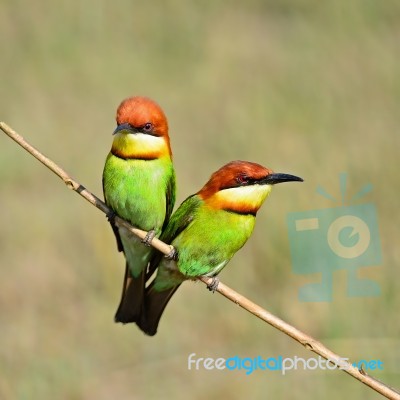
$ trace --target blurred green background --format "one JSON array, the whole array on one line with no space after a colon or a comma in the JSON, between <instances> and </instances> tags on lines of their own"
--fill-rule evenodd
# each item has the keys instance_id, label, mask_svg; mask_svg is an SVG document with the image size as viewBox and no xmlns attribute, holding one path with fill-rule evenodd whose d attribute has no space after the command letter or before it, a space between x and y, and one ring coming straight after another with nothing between
<instances>
[{"instance_id":1,"label":"blurred green background","mask_svg":"<svg viewBox=\"0 0 400 400\"><path fill-rule=\"evenodd\" d=\"M369 372L389 384L400 386L399 241L400 51L400 3L396 0L333 0L165 1L48 1L1 0L0 5L0 117L94 193L101 196L101 173L111 143L115 111L122 98L137 94L153 97L168 115L178 181L178 204L204 184L212 172L231 159L252 160L279 171L303 176L305 183L277 186L259 214L253 236L220 276L223 282L352 360L381 359L385 370ZM0 399L56 399L249 398L332 399L344 396L354 399L380 399L376 393L340 371L293 371L284 376L275 371L225 371L187 370L187 357L194 352L199 357L314 357L297 343L217 295L208 293L203 284L185 283L175 296L164 315L157 337L147 338L134 326L113 324L113 316L119 299L124 266L123 257L117 253L114 237L104 215L70 191L57 178L4 135L0 133ZM349 298L346 294L346 270L334 273L334 300L329 303L306 303L298 301L298 289L304 284L319 281L320 275L304 276L292 273L286 221L287 213L337 206L314 191L319 184L339 199L339 172L349 173L348 194L351 198L365 183L372 183L375 190L358 201L374 203L377 209L383 258L381 266L361 268L358 275L376 280L383 291L379 298Z\"/></svg>"}]
</instances>

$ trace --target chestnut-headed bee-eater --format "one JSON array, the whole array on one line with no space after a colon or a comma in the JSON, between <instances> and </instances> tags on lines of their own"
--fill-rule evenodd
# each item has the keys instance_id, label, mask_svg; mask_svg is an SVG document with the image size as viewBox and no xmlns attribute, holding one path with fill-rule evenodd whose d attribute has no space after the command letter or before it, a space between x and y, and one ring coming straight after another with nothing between
<instances>
[{"instance_id":1,"label":"chestnut-headed bee-eater","mask_svg":"<svg viewBox=\"0 0 400 400\"><path fill-rule=\"evenodd\" d=\"M148 245L154 235L158 236L166 225L174 207L176 186L168 129L168 125L166 117L159 105L149 98L137 96L125 99L118 107L116 118L117 125L114 134L111 151L107 157L103 173L103 187L105 202L115 213L109 218L115 234L119 251L123 251L126 259L126 267L121 301L115 316L115 321L124 323L135 322L141 314L144 294L146 270L154 249ZM116 214L138 228L150 232L143 241L122 227L117 228L112 220Z\"/></svg>"},{"instance_id":2,"label":"chestnut-headed bee-eater","mask_svg":"<svg viewBox=\"0 0 400 400\"><path fill-rule=\"evenodd\" d=\"M138 325L145 333L152 336L156 334L160 318L170 298L184 280L191 279L201 276L215 277L225 266L234 255L248 240L253 230L257 212L271 191L272 185L290 181L304 181L300 178L289 174L275 173L269 169L255 163L243 161L232 161L212 174L209 180L201 190L184 201L172 216L160 239L174 247L175 253L166 258L156 253L150 263L149 273L154 271L158 266L157 275L146 290L143 313Z\"/></svg>"}]
</instances>

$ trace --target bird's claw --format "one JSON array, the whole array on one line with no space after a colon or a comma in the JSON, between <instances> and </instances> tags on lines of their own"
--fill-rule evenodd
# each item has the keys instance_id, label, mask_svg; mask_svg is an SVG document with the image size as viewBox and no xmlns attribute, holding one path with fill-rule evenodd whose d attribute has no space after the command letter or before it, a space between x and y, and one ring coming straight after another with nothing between
<instances>
[{"instance_id":1,"label":"bird's claw","mask_svg":"<svg viewBox=\"0 0 400 400\"><path fill-rule=\"evenodd\" d=\"M178 257L178 253L176 249L172 246L169 247L171 248L170 252L164 257L168 260L172 260L177 261Z\"/></svg>"},{"instance_id":2,"label":"bird's claw","mask_svg":"<svg viewBox=\"0 0 400 400\"><path fill-rule=\"evenodd\" d=\"M108 221L113 225L115 224L115 220L116 214L113 210L109 210L111 211L106 214L106 216Z\"/></svg>"},{"instance_id":3,"label":"bird's claw","mask_svg":"<svg viewBox=\"0 0 400 400\"><path fill-rule=\"evenodd\" d=\"M156 235L156 233L154 229L148 231L144 239L142 239L142 242L144 245L149 247L150 246L152 241Z\"/></svg>"},{"instance_id":4,"label":"bird's claw","mask_svg":"<svg viewBox=\"0 0 400 400\"><path fill-rule=\"evenodd\" d=\"M217 290L218 286L220 281L218 277L213 277L211 282L208 284L207 285L207 289L213 293Z\"/></svg>"}]
</instances>

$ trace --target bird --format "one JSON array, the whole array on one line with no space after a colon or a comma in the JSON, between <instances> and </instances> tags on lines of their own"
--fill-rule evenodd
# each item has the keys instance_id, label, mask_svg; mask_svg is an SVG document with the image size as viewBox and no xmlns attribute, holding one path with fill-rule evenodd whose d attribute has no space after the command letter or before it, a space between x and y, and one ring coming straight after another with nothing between
<instances>
[{"instance_id":1,"label":"bird","mask_svg":"<svg viewBox=\"0 0 400 400\"><path fill-rule=\"evenodd\" d=\"M234 255L246 242L252 233L255 223L257 212L270 193L273 185L284 182L304 180L291 174L277 173L254 162L242 161L232 161L213 173L201 190L187 198L172 215L167 226L159 239L173 246L173 250L166 258L159 253L155 253L150 261L149 274L157 272L155 277L148 285L145 292L144 306L140 321L136 322L140 329L150 337L156 334L161 315L170 299L182 282L189 279L193 280L201 276L216 277ZM209 289L215 290L219 280L215 277Z\"/></svg>"},{"instance_id":2,"label":"bird","mask_svg":"<svg viewBox=\"0 0 400 400\"><path fill-rule=\"evenodd\" d=\"M174 206L176 194L176 182L166 116L160 106L148 97L134 96L123 100L117 109L116 118L117 126L113 133L112 147L106 159L102 177L103 190L105 202L112 210L108 217L116 237L118 249L124 253L126 261L125 273L120 303L114 318L115 322L132 323L140 318L143 302L146 272L153 250L149 245L153 238L160 235L162 229L166 227ZM138 228L148 232L143 241L123 227L117 227L115 223L116 215Z\"/></svg>"}]
</instances>

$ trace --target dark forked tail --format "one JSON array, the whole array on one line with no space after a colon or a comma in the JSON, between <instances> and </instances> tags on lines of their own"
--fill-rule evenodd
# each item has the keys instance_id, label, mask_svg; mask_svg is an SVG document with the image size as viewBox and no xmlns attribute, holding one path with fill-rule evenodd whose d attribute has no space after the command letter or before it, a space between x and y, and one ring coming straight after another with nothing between
<instances>
[{"instance_id":1,"label":"dark forked tail","mask_svg":"<svg viewBox=\"0 0 400 400\"><path fill-rule=\"evenodd\" d=\"M160 319L166 306L174 293L179 288L180 284L164 291L157 291L154 287L154 280L145 291L144 304L140 321L137 322L138 327L145 333L150 336L154 336L156 334Z\"/></svg>"},{"instance_id":2,"label":"dark forked tail","mask_svg":"<svg viewBox=\"0 0 400 400\"><path fill-rule=\"evenodd\" d=\"M115 322L119 322L124 324L136 322L140 321L143 307L145 292L145 271L142 272L137 278L133 277L130 271L127 263L125 273L123 284L121 299L120 303L114 318Z\"/></svg>"}]
</instances>

